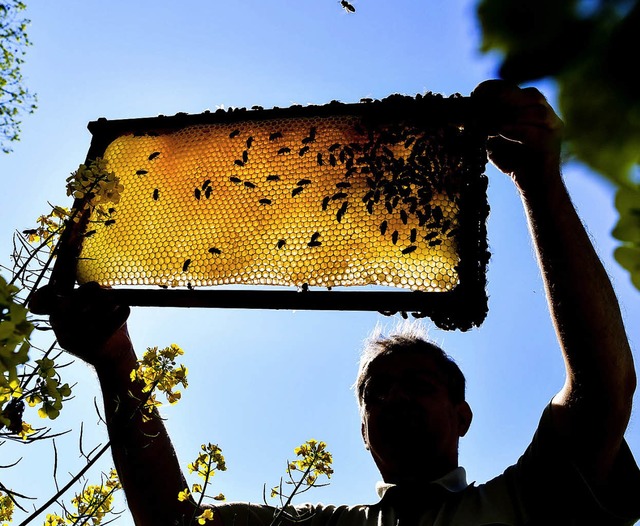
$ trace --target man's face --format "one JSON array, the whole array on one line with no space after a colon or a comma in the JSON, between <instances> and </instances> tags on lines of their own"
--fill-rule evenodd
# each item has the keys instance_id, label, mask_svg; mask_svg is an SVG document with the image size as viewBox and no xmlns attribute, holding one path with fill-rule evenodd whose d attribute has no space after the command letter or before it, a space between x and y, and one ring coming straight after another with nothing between
<instances>
[{"instance_id":1,"label":"man's face","mask_svg":"<svg viewBox=\"0 0 640 526\"><path fill-rule=\"evenodd\" d=\"M369 367L369 373L364 385L362 431L364 440L386 482L398 483L404 481L432 480L443 475L458 465L458 439L466 433L471 420L471 411L465 401L454 405L449 396L445 379L432 358L422 353L399 352L377 358Z\"/></svg>"}]
</instances>

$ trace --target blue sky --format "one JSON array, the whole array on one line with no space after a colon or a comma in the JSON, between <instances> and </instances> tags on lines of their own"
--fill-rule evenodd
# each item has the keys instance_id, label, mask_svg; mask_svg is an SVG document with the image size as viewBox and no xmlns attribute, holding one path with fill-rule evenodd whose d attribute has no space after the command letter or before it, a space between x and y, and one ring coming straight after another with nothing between
<instances>
[{"instance_id":1,"label":"blue sky","mask_svg":"<svg viewBox=\"0 0 640 526\"><path fill-rule=\"evenodd\" d=\"M201 112L218 107L287 106L297 103L356 102L363 97L382 98L393 93L413 95L426 92L467 94L481 81L496 76L496 57L481 55L473 1L449 0L409 1L355 0L356 14L345 13L337 0L209 1L64 1L28 3L32 43L23 70L28 86L39 95L39 110L24 119L22 138L10 155L0 157L2 228L0 239L0 261L8 265L12 232L33 226L36 217L48 210L47 202L70 205L64 189L66 177L84 160L91 138L86 124L100 117L114 119ZM312 437L326 441L334 456L335 474L330 484L301 498L339 504L374 503L377 472L360 439L358 414L352 390L361 343L377 323L392 325L396 320L376 313L135 308L130 320L130 332L138 350L177 343L184 349L190 384L179 404L162 410L183 467L196 456L201 443L218 442L227 458L228 471L217 476L211 493L224 492L230 500L261 501L263 484L276 485L295 446ZM488 240L492 255L488 268L489 313L482 327L465 332L439 330L424 319L432 337L453 355L468 376L468 397L475 414L471 430L461 443L460 457L470 480L485 482L516 460L532 436L542 409L564 382L563 364L552 328L519 197L508 178L489 166L489 201ZM566 183L618 293L636 361L638 357L640 294L611 257L616 243L609 234L615 223L612 189L582 167L572 164L565 166ZM78 447L81 422L85 453L107 439L93 405L101 396L93 372L79 362L67 367L65 380L76 384L74 398L52 428L70 432L56 440L60 485L82 464ZM2 465L22 458L18 468L2 471L2 483L43 503L53 492L53 445L46 443L27 446L4 444ZM640 429L636 410L626 435L632 450L640 456ZM88 475L92 483L111 465L109 457ZM553 102L553 87L543 83L540 87ZM118 524L132 524L125 512ZM31 424L42 425L34 414Z\"/></svg>"}]
</instances>

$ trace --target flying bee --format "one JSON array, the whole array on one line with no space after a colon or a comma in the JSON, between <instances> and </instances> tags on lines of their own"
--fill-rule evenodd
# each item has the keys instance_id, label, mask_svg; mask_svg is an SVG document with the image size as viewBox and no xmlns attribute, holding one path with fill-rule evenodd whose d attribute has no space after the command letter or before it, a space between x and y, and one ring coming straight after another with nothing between
<instances>
[{"instance_id":1,"label":"flying bee","mask_svg":"<svg viewBox=\"0 0 640 526\"><path fill-rule=\"evenodd\" d=\"M191 259L186 259L183 264L182 269L183 272L186 272L188 269L191 263Z\"/></svg>"},{"instance_id":2,"label":"flying bee","mask_svg":"<svg viewBox=\"0 0 640 526\"><path fill-rule=\"evenodd\" d=\"M328 196L326 197L324 197L322 201L322 209L323 211L327 209L329 202L331 198Z\"/></svg>"},{"instance_id":3,"label":"flying bee","mask_svg":"<svg viewBox=\"0 0 640 526\"><path fill-rule=\"evenodd\" d=\"M256 186L255 184L249 181L246 181L242 184L244 184L244 186L250 189L254 189Z\"/></svg>"},{"instance_id":4,"label":"flying bee","mask_svg":"<svg viewBox=\"0 0 640 526\"><path fill-rule=\"evenodd\" d=\"M141 169L136 171L136 175L142 176L140 175L145 175L149 172L147 170Z\"/></svg>"},{"instance_id":5,"label":"flying bee","mask_svg":"<svg viewBox=\"0 0 640 526\"><path fill-rule=\"evenodd\" d=\"M237 160L234 160L234 164L238 166L243 167L245 163L245 162L239 159L235 159Z\"/></svg>"},{"instance_id":6,"label":"flying bee","mask_svg":"<svg viewBox=\"0 0 640 526\"><path fill-rule=\"evenodd\" d=\"M417 249L416 245L410 245L402 250L402 254L408 254L413 252Z\"/></svg>"},{"instance_id":7,"label":"flying bee","mask_svg":"<svg viewBox=\"0 0 640 526\"><path fill-rule=\"evenodd\" d=\"M246 150L244 150L242 156L243 163L247 163L248 161L248 151Z\"/></svg>"},{"instance_id":8,"label":"flying bee","mask_svg":"<svg viewBox=\"0 0 640 526\"><path fill-rule=\"evenodd\" d=\"M259 200L259 203L265 205L269 205L273 202L271 200L267 198L264 198Z\"/></svg>"},{"instance_id":9,"label":"flying bee","mask_svg":"<svg viewBox=\"0 0 640 526\"><path fill-rule=\"evenodd\" d=\"M283 136L281 132L274 132L269 135L269 139L270 141L274 141L282 137Z\"/></svg>"},{"instance_id":10,"label":"flying bee","mask_svg":"<svg viewBox=\"0 0 640 526\"><path fill-rule=\"evenodd\" d=\"M218 255L221 254L222 251L219 249L215 247L212 247L208 249L208 252L214 255Z\"/></svg>"},{"instance_id":11,"label":"flying bee","mask_svg":"<svg viewBox=\"0 0 640 526\"><path fill-rule=\"evenodd\" d=\"M282 239L279 239L276 245L277 248L279 249L283 248L286 244L286 240Z\"/></svg>"},{"instance_id":12,"label":"flying bee","mask_svg":"<svg viewBox=\"0 0 640 526\"><path fill-rule=\"evenodd\" d=\"M234 138L239 135L240 131L239 129L235 129L229 134L229 138Z\"/></svg>"},{"instance_id":13,"label":"flying bee","mask_svg":"<svg viewBox=\"0 0 640 526\"><path fill-rule=\"evenodd\" d=\"M395 231L392 234L392 243L395 245L397 243L399 234L397 230L393 230Z\"/></svg>"},{"instance_id":14,"label":"flying bee","mask_svg":"<svg viewBox=\"0 0 640 526\"><path fill-rule=\"evenodd\" d=\"M299 154L300 156L304 156L310 149L310 147L308 146L304 146L299 150Z\"/></svg>"},{"instance_id":15,"label":"flying bee","mask_svg":"<svg viewBox=\"0 0 640 526\"><path fill-rule=\"evenodd\" d=\"M201 196L201 192L199 188L196 188L194 191L195 198L198 200L200 200Z\"/></svg>"},{"instance_id":16,"label":"flying bee","mask_svg":"<svg viewBox=\"0 0 640 526\"><path fill-rule=\"evenodd\" d=\"M159 198L159 189L155 188L153 194L153 198L154 200L158 200Z\"/></svg>"},{"instance_id":17,"label":"flying bee","mask_svg":"<svg viewBox=\"0 0 640 526\"><path fill-rule=\"evenodd\" d=\"M232 176L228 179L232 182L236 184L237 184L241 182L241 179L237 177L233 176Z\"/></svg>"},{"instance_id":18,"label":"flying bee","mask_svg":"<svg viewBox=\"0 0 640 526\"><path fill-rule=\"evenodd\" d=\"M148 158L149 161L156 159L160 154L160 152L158 151L154 151L156 152L151 153Z\"/></svg>"},{"instance_id":19,"label":"flying bee","mask_svg":"<svg viewBox=\"0 0 640 526\"><path fill-rule=\"evenodd\" d=\"M342 222L341 221L348 207L348 201L346 201L342 203L342 204L336 215L336 218L338 222Z\"/></svg>"},{"instance_id":20,"label":"flying bee","mask_svg":"<svg viewBox=\"0 0 640 526\"><path fill-rule=\"evenodd\" d=\"M383 235L386 233L388 224L386 220L382 221L379 228L382 235Z\"/></svg>"},{"instance_id":21,"label":"flying bee","mask_svg":"<svg viewBox=\"0 0 640 526\"><path fill-rule=\"evenodd\" d=\"M282 147L284 148L280 148L277 152L278 155L283 155L287 154L291 152L291 149L287 147Z\"/></svg>"},{"instance_id":22,"label":"flying bee","mask_svg":"<svg viewBox=\"0 0 640 526\"><path fill-rule=\"evenodd\" d=\"M251 136L247 139L246 143L247 149L251 148L253 141L253 136Z\"/></svg>"},{"instance_id":23,"label":"flying bee","mask_svg":"<svg viewBox=\"0 0 640 526\"><path fill-rule=\"evenodd\" d=\"M307 185L311 183L311 180L307 179L301 179L301 180L297 182L298 187L299 186L302 186Z\"/></svg>"},{"instance_id":24,"label":"flying bee","mask_svg":"<svg viewBox=\"0 0 640 526\"><path fill-rule=\"evenodd\" d=\"M295 188L294 188L291 193L291 196L294 197L300 193L304 188L305 187L299 186Z\"/></svg>"}]
</instances>

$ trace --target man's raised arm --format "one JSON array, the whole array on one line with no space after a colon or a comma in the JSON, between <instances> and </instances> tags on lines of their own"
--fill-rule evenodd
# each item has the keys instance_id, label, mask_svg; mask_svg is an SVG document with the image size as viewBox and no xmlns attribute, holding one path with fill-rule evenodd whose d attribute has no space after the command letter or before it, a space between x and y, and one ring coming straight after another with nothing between
<instances>
[{"instance_id":1,"label":"man's raised arm","mask_svg":"<svg viewBox=\"0 0 640 526\"><path fill-rule=\"evenodd\" d=\"M71 298L62 298L50 318L59 343L65 349L93 366L100 382L114 463L125 492L127 504L137 525L189 524L194 512L194 503L178 501L178 493L187 486L170 439L158 413L154 412L148 420L142 418L141 405L147 395L142 392L143 382L131 380L130 375L137 365L137 359L126 326L129 308L105 304L100 296L100 287L91 283L77 289ZM37 307L38 296L31 303ZM48 293L43 289L41 296Z\"/></svg>"},{"instance_id":2,"label":"man's raised arm","mask_svg":"<svg viewBox=\"0 0 640 526\"><path fill-rule=\"evenodd\" d=\"M553 400L553 420L558 432L571 443L575 463L594 484L606 482L611 473L629 421L636 381L633 359L616 297L608 277L572 204L562 179L560 169L560 154L562 123L540 92L532 88L522 89L502 81L488 81L479 85L472 94L490 126L489 158L500 170L511 176L520 192L542 275L552 318L566 364L566 383Z\"/></svg>"}]
</instances>

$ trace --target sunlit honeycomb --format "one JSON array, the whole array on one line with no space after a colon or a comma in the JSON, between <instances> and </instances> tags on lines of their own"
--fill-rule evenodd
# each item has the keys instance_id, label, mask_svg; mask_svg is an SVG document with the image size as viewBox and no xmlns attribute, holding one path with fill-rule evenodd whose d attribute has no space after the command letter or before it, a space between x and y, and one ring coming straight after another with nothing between
<instances>
[{"instance_id":1,"label":"sunlit honeycomb","mask_svg":"<svg viewBox=\"0 0 640 526\"><path fill-rule=\"evenodd\" d=\"M332 288L377 285L432 292L450 291L458 284L459 172L464 160L441 147L440 135L456 131L428 130L400 123L369 128L356 116L342 115L286 119L246 120L241 122L191 125L175 130L120 135L109 144L103 156L125 187L110 224L93 216L84 240L77 270L79 283L95 281L103 285L152 285L166 287L203 287L234 284Z\"/></svg>"}]
</instances>

